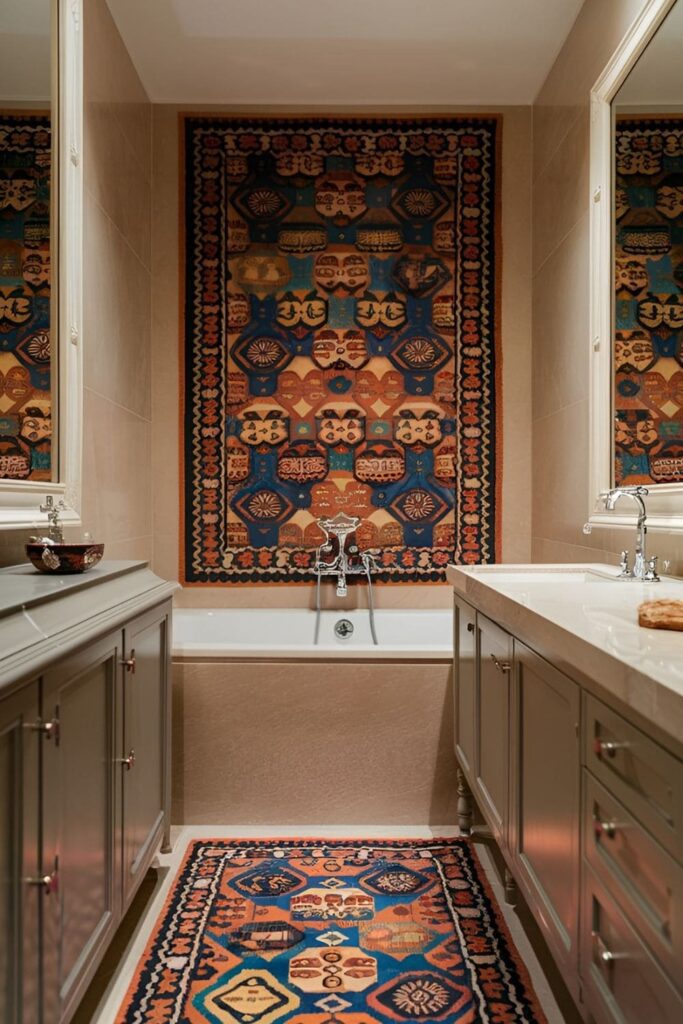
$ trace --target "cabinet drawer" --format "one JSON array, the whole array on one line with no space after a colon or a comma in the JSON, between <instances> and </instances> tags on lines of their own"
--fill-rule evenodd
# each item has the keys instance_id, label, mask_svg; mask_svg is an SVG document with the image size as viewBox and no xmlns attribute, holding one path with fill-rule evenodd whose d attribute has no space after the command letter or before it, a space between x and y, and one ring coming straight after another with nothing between
<instances>
[{"instance_id":1,"label":"cabinet drawer","mask_svg":"<svg viewBox=\"0 0 683 1024\"><path fill-rule=\"evenodd\" d=\"M679 1024L683 1017L683 1001L641 941L612 898L599 882L590 868L586 865L584 891L585 897L582 940L582 975L587 1003L598 1024Z\"/></svg>"},{"instance_id":2,"label":"cabinet drawer","mask_svg":"<svg viewBox=\"0 0 683 1024\"><path fill-rule=\"evenodd\" d=\"M682 824L683 820L683 763L665 750L618 714L590 695L586 697L585 765L659 841L679 863L683 858Z\"/></svg>"},{"instance_id":3,"label":"cabinet drawer","mask_svg":"<svg viewBox=\"0 0 683 1024\"><path fill-rule=\"evenodd\" d=\"M683 993L683 870L628 812L622 804L584 770L584 851L586 859L677 986Z\"/></svg>"}]
</instances>

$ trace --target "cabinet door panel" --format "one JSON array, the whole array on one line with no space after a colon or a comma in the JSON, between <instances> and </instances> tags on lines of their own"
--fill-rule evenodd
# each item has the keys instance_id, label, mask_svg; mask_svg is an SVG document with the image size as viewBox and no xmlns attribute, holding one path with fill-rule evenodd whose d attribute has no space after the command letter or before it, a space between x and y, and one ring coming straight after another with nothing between
<instances>
[{"instance_id":1,"label":"cabinet door panel","mask_svg":"<svg viewBox=\"0 0 683 1024\"><path fill-rule=\"evenodd\" d=\"M523 887L558 961L575 973L578 961L577 947L580 849L580 741L579 737L580 689L575 683L520 643L515 641L514 725L513 788L515 795L514 834L514 854Z\"/></svg>"},{"instance_id":2,"label":"cabinet door panel","mask_svg":"<svg viewBox=\"0 0 683 1024\"><path fill-rule=\"evenodd\" d=\"M478 616L480 657L478 679L477 726L476 746L477 766L476 788L482 809L496 838L505 844L508 818L509 770L509 702L512 644L509 635L482 616Z\"/></svg>"},{"instance_id":3,"label":"cabinet door panel","mask_svg":"<svg viewBox=\"0 0 683 1024\"><path fill-rule=\"evenodd\" d=\"M124 721L122 757L134 757L132 767L124 772L123 785L123 899L126 907L143 876L151 852L158 839L163 824L166 798L164 749L167 732L167 615L155 611L135 621L125 632L126 659L135 663L124 676Z\"/></svg>"},{"instance_id":4,"label":"cabinet door panel","mask_svg":"<svg viewBox=\"0 0 683 1024\"><path fill-rule=\"evenodd\" d=\"M39 877L38 816L38 795L39 733L32 728L39 720L38 683L33 683L0 702L0 1020L5 1024L33 1024L38 1018L39 950L38 942L40 887L29 883L25 879Z\"/></svg>"},{"instance_id":5,"label":"cabinet door panel","mask_svg":"<svg viewBox=\"0 0 683 1024\"><path fill-rule=\"evenodd\" d=\"M474 609L465 603L455 600L454 636L455 644L455 698L454 703L456 752L461 766L471 781L474 773L476 657L476 617Z\"/></svg>"},{"instance_id":6,"label":"cabinet door panel","mask_svg":"<svg viewBox=\"0 0 683 1024\"><path fill-rule=\"evenodd\" d=\"M115 784L113 745L115 690L121 652L118 634L114 634L63 663L44 677L43 711L59 721L58 742L45 743L43 766L44 819L44 873L57 872L58 882L57 892L45 898L45 954L46 1024L66 1017L82 992L94 966L94 959L108 942L117 923L119 907L114 882L113 844Z\"/></svg>"}]
</instances>

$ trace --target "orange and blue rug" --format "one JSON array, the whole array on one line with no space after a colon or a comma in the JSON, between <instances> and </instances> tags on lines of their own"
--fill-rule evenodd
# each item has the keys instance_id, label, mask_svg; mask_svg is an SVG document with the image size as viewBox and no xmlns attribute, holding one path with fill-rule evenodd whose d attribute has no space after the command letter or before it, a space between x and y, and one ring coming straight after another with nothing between
<instances>
[{"instance_id":1,"label":"orange and blue rug","mask_svg":"<svg viewBox=\"0 0 683 1024\"><path fill-rule=\"evenodd\" d=\"M192 843L134 977L116 1024L410 1024L414 1022L449 1024L544 1024L545 1020L469 840L306 840L203 840Z\"/></svg>"}]
</instances>

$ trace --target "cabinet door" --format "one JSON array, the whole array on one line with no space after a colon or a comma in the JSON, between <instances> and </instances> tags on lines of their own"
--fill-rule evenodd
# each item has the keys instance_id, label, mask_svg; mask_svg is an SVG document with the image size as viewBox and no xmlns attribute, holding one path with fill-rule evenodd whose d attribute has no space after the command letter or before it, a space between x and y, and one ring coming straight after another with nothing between
<instances>
[{"instance_id":1,"label":"cabinet door","mask_svg":"<svg viewBox=\"0 0 683 1024\"><path fill-rule=\"evenodd\" d=\"M58 733L51 742L43 744L43 873L56 875L55 891L44 899L44 1024L53 1024L70 1015L96 967L96 960L114 933L120 912L116 887L113 838L115 798L114 733L116 684L120 669L122 633L118 632L101 639L49 671L43 679L43 716L58 721Z\"/></svg>"},{"instance_id":2,"label":"cabinet door","mask_svg":"<svg viewBox=\"0 0 683 1024\"><path fill-rule=\"evenodd\" d=\"M461 767L472 783L474 776L476 653L476 615L474 609L456 598L454 611L455 697L454 703L455 721L454 726L455 752Z\"/></svg>"},{"instance_id":3,"label":"cabinet door","mask_svg":"<svg viewBox=\"0 0 683 1024\"><path fill-rule=\"evenodd\" d=\"M514 650L515 672L513 689L512 768L511 786L514 804L511 819L511 841L519 882L568 983L577 976L578 958L577 948L580 850L580 690L576 684L515 639Z\"/></svg>"},{"instance_id":4,"label":"cabinet door","mask_svg":"<svg viewBox=\"0 0 683 1024\"><path fill-rule=\"evenodd\" d=\"M128 905L142 878L163 829L168 798L166 772L168 752L168 717L170 710L168 691L168 608L164 606L134 620L124 631L127 668L124 674L124 709L121 757L128 760L128 766L123 773L123 894L124 906Z\"/></svg>"},{"instance_id":5,"label":"cabinet door","mask_svg":"<svg viewBox=\"0 0 683 1024\"><path fill-rule=\"evenodd\" d=\"M42 886L37 884L40 877L39 848L39 786L38 771L40 734L34 727L40 724L37 682L0 701L0 1020L5 1024L33 1024L38 1020L39 958L39 902L42 898Z\"/></svg>"},{"instance_id":6,"label":"cabinet door","mask_svg":"<svg viewBox=\"0 0 683 1024\"><path fill-rule=\"evenodd\" d=\"M481 809L497 841L506 845L509 795L509 772L510 682L512 666L512 641L510 636L480 614L477 618L478 624L480 657L477 686L476 727L476 791Z\"/></svg>"}]
</instances>

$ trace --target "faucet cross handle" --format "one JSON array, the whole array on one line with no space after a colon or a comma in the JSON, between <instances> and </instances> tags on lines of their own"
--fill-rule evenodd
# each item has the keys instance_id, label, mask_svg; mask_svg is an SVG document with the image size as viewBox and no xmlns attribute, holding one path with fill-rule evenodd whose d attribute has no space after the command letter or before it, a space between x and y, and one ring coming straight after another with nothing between
<instances>
[{"instance_id":1,"label":"faucet cross handle","mask_svg":"<svg viewBox=\"0 0 683 1024\"><path fill-rule=\"evenodd\" d=\"M52 495L47 495L44 503L39 506L39 510L47 515L50 526L49 532L52 539L60 543L63 543L63 529L60 520L60 513L67 507L62 498L55 504L54 499Z\"/></svg>"}]
</instances>

